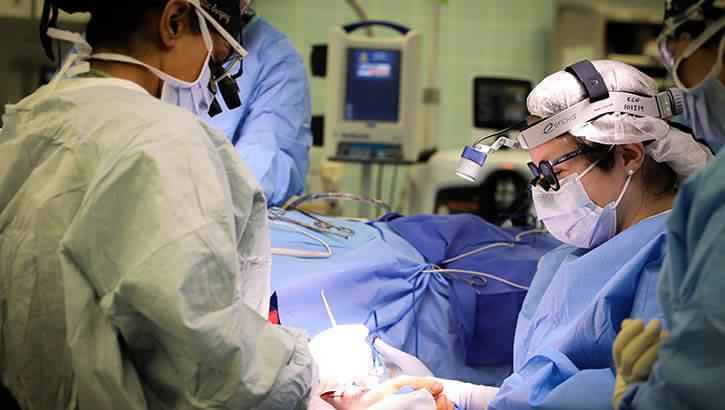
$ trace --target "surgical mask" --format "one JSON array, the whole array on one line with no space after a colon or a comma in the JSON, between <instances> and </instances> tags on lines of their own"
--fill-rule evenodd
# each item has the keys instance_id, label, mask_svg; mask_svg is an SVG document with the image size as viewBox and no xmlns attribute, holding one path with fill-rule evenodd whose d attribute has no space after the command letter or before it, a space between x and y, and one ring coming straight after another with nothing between
<instances>
[{"instance_id":1,"label":"surgical mask","mask_svg":"<svg viewBox=\"0 0 725 410\"><path fill-rule=\"evenodd\" d=\"M597 161L588 167L580 176L575 173L566 177L561 180L561 188L557 191L546 191L538 186L532 188L533 199L538 218L542 220L549 232L556 238L563 242L582 248L590 249L597 246L613 237L616 233L616 209L629 185L633 172L630 171L628 178L617 200L607 205L603 208L599 206L590 199L581 181L584 176L596 166Z\"/></svg>"},{"instance_id":2,"label":"surgical mask","mask_svg":"<svg viewBox=\"0 0 725 410\"><path fill-rule=\"evenodd\" d=\"M200 116L207 113L214 98L213 94L209 88L211 73L209 61L212 52L208 51L200 73L196 80L192 82L188 82L181 80L143 62L125 55L106 53L92 54L90 58L99 60L124 62L142 66L146 68L164 81L160 97L161 100L186 109L196 115Z\"/></svg>"},{"instance_id":3,"label":"surgical mask","mask_svg":"<svg viewBox=\"0 0 725 410\"><path fill-rule=\"evenodd\" d=\"M202 36L207 52L202 68L197 78L192 82L183 81L143 62L129 56L109 53L92 54L91 58L96 59L125 62L142 66L146 68L164 81L160 97L161 100L186 109L196 115L200 116L207 113L214 98L213 94L209 87L211 76L211 69L209 63L213 46L211 37L205 20L198 7L194 7L198 18Z\"/></svg>"},{"instance_id":4,"label":"surgical mask","mask_svg":"<svg viewBox=\"0 0 725 410\"><path fill-rule=\"evenodd\" d=\"M725 36L724 34L719 47L717 61L705 79L699 84L689 89L678 83L682 89L685 109L685 118L690 124L696 136L712 142L719 143L725 142L725 87L718 77L723 67L723 54L725 43Z\"/></svg>"},{"instance_id":5,"label":"surgical mask","mask_svg":"<svg viewBox=\"0 0 725 410\"><path fill-rule=\"evenodd\" d=\"M164 81L160 99L188 110L196 115L200 116L207 113L214 98L213 94L209 87L211 76L211 70L209 65L210 53L208 53L199 76L195 81L190 83L182 81L170 76L161 77Z\"/></svg>"},{"instance_id":6,"label":"surgical mask","mask_svg":"<svg viewBox=\"0 0 725 410\"><path fill-rule=\"evenodd\" d=\"M68 70L68 75L76 75L89 70L87 60L91 59L123 62L143 66L164 81L161 92L160 99L183 108L199 116L207 113L214 102L214 92L210 89L212 78L210 62L213 45L210 33L207 25L207 21L215 27L229 43L228 34L210 17L205 18L206 12L198 5L196 0L194 9L199 20L200 29L207 53L199 74L196 80L192 82L183 81L132 57L126 55L111 53L101 53L93 54L90 45L78 34L52 28L48 28L48 35L53 38L73 42L78 49L77 64L75 68ZM233 40L232 47L241 56L246 55L246 51Z\"/></svg>"}]
</instances>

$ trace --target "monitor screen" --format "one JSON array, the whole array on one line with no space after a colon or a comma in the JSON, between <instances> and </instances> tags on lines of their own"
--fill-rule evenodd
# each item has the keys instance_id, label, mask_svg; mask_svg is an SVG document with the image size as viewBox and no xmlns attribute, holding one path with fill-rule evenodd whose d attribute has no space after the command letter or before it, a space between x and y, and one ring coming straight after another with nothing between
<instances>
[{"instance_id":1,"label":"monitor screen","mask_svg":"<svg viewBox=\"0 0 725 410\"><path fill-rule=\"evenodd\" d=\"M356 49L350 48L348 52L345 104L344 116L345 120L356 120L397 122L399 117L400 85L400 68L401 52L396 50Z\"/></svg>"},{"instance_id":2,"label":"monitor screen","mask_svg":"<svg viewBox=\"0 0 725 410\"><path fill-rule=\"evenodd\" d=\"M501 129L518 122L526 119L528 115L526 104L526 99L531 90L531 85L529 81L494 78L486 78L480 77L474 79L473 102L473 120L475 128L484 128Z\"/></svg>"}]
</instances>

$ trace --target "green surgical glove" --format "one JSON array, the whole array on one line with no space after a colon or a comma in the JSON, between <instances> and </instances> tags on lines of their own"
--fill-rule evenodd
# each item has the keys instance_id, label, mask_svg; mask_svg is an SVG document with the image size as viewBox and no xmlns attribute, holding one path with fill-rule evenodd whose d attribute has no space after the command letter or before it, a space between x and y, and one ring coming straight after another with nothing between
<instances>
[{"instance_id":1,"label":"green surgical glove","mask_svg":"<svg viewBox=\"0 0 725 410\"><path fill-rule=\"evenodd\" d=\"M652 319L645 329L643 319L624 319L621 329L613 345L613 356L617 372L616 382L612 402L615 409L617 409L628 385L632 383L642 382L648 379L653 365L657 358L660 344L667 335L669 331L661 331L661 325L658 319Z\"/></svg>"}]
</instances>

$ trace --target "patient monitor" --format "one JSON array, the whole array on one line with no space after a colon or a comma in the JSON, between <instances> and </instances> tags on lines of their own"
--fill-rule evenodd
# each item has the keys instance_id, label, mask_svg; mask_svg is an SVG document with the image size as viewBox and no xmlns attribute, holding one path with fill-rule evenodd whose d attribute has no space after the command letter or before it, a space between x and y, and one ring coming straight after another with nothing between
<instances>
[{"instance_id":1,"label":"patient monitor","mask_svg":"<svg viewBox=\"0 0 725 410\"><path fill-rule=\"evenodd\" d=\"M476 76L471 79L471 98L473 139L488 134L492 130L499 130L505 128L511 124L526 120L528 113L526 105L526 99L531 89L531 82L526 80L497 78Z\"/></svg>"},{"instance_id":2,"label":"patient monitor","mask_svg":"<svg viewBox=\"0 0 725 410\"><path fill-rule=\"evenodd\" d=\"M326 157L336 160L362 162L401 163L414 161L417 155L416 142L419 130L418 111L420 104L420 75L421 37L418 31L387 22L367 21L331 29L328 48L326 105L324 139ZM392 37L366 37L351 34L354 30L370 25L383 25L399 32L400 36Z\"/></svg>"}]
</instances>

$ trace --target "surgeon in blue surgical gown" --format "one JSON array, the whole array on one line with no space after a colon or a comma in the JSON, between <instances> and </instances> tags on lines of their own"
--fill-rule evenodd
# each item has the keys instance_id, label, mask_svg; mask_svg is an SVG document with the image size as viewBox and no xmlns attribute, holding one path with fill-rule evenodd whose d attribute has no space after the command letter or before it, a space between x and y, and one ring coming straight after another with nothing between
<instances>
[{"instance_id":1,"label":"surgeon in blue surgical gown","mask_svg":"<svg viewBox=\"0 0 725 410\"><path fill-rule=\"evenodd\" d=\"M567 135L553 139L530 150L533 162L550 161L582 148L585 152L552 167L561 186L559 191L545 191L540 184L532 189L538 215L552 234L568 244L549 253L542 260L523 305L517 324L514 351L514 374L507 378L489 408L602 408L610 406L615 377L611 348L622 319L630 317L661 318L662 314L656 296L656 286L665 251L665 223L679 183L706 163L711 156L707 148L695 142L691 136L656 118L612 113L575 125ZM577 78L566 71L548 76L528 97L527 104L531 113L539 117L549 117L586 98L585 90ZM609 91L624 91L653 96L658 88L653 80L630 66L612 61L594 61L593 65L602 76Z\"/></svg>"},{"instance_id":2,"label":"surgeon in blue surgical gown","mask_svg":"<svg viewBox=\"0 0 725 410\"><path fill-rule=\"evenodd\" d=\"M242 106L231 110L226 110L208 120L230 139L262 186L269 205L281 205L293 196L303 192L310 163L309 152L312 142L310 126L310 93L307 75L302 58L287 37L265 20L253 9L248 9L244 16L242 38L243 44L250 54L243 61L243 75L237 79ZM242 0L242 8L248 7L252 1Z\"/></svg>"},{"instance_id":3,"label":"surgeon in blue surgical gown","mask_svg":"<svg viewBox=\"0 0 725 410\"><path fill-rule=\"evenodd\" d=\"M662 269L658 295L670 333L661 344L657 361L648 380L630 385L618 408L647 409L722 408L725 398L722 375L725 368L725 297L725 158L720 151L715 159L682 186L667 224L667 238L668 254ZM725 142L725 71L722 64L725 51L725 5L722 1L671 0L666 3L664 29L660 36L660 51L678 86L683 89L686 117L692 125L695 135L719 147Z\"/></svg>"},{"instance_id":4,"label":"surgeon in blue surgical gown","mask_svg":"<svg viewBox=\"0 0 725 410\"><path fill-rule=\"evenodd\" d=\"M444 381L446 394L464 409L523 409L536 408L559 409L600 409L610 407L615 381L615 366L610 351L622 320L629 317L662 318L662 312L657 301L656 286L665 253L665 224L679 183L706 163L712 154L689 135L658 118L612 113L574 123L569 132L531 148L532 162L540 169L547 167L547 161L554 163L551 178L537 177L532 192L538 216L552 234L566 244L546 254L541 261L522 306L515 333L513 374L505 379L501 387L478 386L452 381ZM526 106L533 115L540 118L550 117L587 98L585 88L573 74L562 71L548 76L529 95ZM658 87L651 78L623 63L603 60L592 62L609 91L622 91L654 96Z\"/></svg>"}]
</instances>

